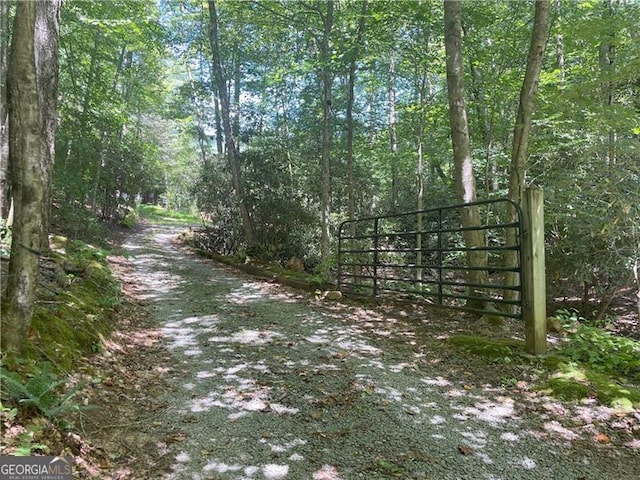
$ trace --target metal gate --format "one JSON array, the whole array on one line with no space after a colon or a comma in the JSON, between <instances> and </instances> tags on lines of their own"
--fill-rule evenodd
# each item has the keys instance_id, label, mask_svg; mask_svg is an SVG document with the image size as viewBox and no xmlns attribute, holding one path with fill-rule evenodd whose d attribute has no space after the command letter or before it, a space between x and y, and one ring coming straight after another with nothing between
<instances>
[{"instance_id":1,"label":"metal gate","mask_svg":"<svg viewBox=\"0 0 640 480\"><path fill-rule=\"evenodd\" d=\"M519 318L523 316L523 280L522 269L524 261L523 248L522 210L518 204L506 198L502 198L397 214L393 214L349 220L340 224L338 232L338 287L342 292L377 297L398 297L464 311ZM470 228L462 228L460 218L463 208L477 207L483 224ZM463 239L465 231L480 231L484 237L484 247L467 247ZM467 264L467 253L473 251L485 253L487 260L486 266L472 267ZM468 273L475 270L487 273L479 276L486 281L480 283L470 282ZM505 252L514 251L515 263L505 264ZM507 244L507 231L511 229L515 240ZM507 282L506 278L509 274L516 275L516 282ZM511 211L515 211L515 221L511 220ZM505 298L504 291L512 293Z\"/></svg>"}]
</instances>

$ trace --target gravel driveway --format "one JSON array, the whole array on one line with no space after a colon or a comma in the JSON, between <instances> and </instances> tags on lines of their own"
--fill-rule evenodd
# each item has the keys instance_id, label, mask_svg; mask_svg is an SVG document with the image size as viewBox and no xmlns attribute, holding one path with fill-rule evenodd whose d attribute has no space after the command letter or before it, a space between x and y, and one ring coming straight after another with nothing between
<instances>
[{"instance_id":1,"label":"gravel driveway","mask_svg":"<svg viewBox=\"0 0 640 480\"><path fill-rule=\"evenodd\" d=\"M173 479L381 479L398 478L444 480L516 479L640 479L640 457L636 446L596 442L599 425L639 419L601 406L566 404L544 397L515 380L500 382L483 380L501 378L501 365L490 365L451 349L439 338L447 335L445 324L436 335L397 312L386 313L349 303L324 302L311 295L253 279L211 261L193 256L173 242L176 229L148 225L123 245L130 255L139 297L147 302L168 357L158 379L168 385L160 396L164 407L155 423L171 433L156 444L171 466L156 478Z\"/></svg>"}]
</instances>

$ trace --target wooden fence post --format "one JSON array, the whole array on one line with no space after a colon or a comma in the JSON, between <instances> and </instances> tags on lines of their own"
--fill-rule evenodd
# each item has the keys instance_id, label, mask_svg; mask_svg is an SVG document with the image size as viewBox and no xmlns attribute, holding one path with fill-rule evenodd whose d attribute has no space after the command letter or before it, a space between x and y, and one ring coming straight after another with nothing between
<instances>
[{"instance_id":1,"label":"wooden fence post","mask_svg":"<svg viewBox=\"0 0 640 480\"><path fill-rule=\"evenodd\" d=\"M524 193L523 215L524 231L524 263L523 267L524 281L524 310L523 314L525 325L525 348L530 354L539 355L545 353L547 328L546 315L546 288L545 265L543 193L542 189L536 188L527 188Z\"/></svg>"}]
</instances>

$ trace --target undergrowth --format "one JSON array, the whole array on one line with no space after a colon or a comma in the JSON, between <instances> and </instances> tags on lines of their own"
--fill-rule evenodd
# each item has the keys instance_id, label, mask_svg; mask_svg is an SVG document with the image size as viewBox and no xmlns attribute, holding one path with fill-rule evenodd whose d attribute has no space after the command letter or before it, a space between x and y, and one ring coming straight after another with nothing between
<instances>
[{"instance_id":1,"label":"undergrowth","mask_svg":"<svg viewBox=\"0 0 640 480\"><path fill-rule=\"evenodd\" d=\"M555 316L562 319L567 329L567 340L561 350L562 354L568 357L571 361L583 364L596 371L626 376L636 380L640 380L640 343L630 338L615 335L601 328L585 324L586 320L578 315L576 311L559 310Z\"/></svg>"},{"instance_id":2,"label":"undergrowth","mask_svg":"<svg viewBox=\"0 0 640 480\"><path fill-rule=\"evenodd\" d=\"M499 339L465 335L458 335L449 338L447 342L468 353L484 357L490 364L525 364L534 361L543 366L546 372L539 381L538 388L545 393L567 401L575 401L589 397L597 398L600 403L627 410L635 408L640 405L640 342L624 337L614 335L604 329L586 324L584 319L575 311L560 310L555 316L563 323L565 337L563 345L548 355L535 360L524 354L523 342L510 339Z\"/></svg>"},{"instance_id":3,"label":"undergrowth","mask_svg":"<svg viewBox=\"0 0 640 480\"><path fill-rule=\"evenodd\" d=\"M45 362L40 367L36 367L23 374L0 367L0 394L3 404L11 405L29 415L40 414L51 420L57 420L61 415L81 410L82 406L71 400L84 385L79 383L68 389L67 385L68 381L66 377L55 373L50 364Z\"/></svg>"}]
</instances>

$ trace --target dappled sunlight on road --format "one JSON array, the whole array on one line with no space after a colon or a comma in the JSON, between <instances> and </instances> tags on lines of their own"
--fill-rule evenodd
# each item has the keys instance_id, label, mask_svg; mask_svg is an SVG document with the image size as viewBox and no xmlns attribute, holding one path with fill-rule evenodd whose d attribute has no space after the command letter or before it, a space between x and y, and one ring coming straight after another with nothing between
<instances>
[{"instance_id":1,"label":"dappled sunlight on road","mask_svg":"<svg viewBox=\"0 0 640 480\"><path fill-rule=\"evenodd\" d=\"M171 432L158 450L174 459L172 469L164 479L326 479L377 478L552 479L558 459L571 462L569 468L578 479L593 465L588 451L573 451L579 441L591 441L599 422L614 422L614 412L587 405L568 407L532 390L526 382L512 382L509 387L491 384L470 372L475 366L452 362L445 340L457 328L454 324L425 334L422 319L415 321L403 310L394 313L292 293L277 285L247 279L209 261L192 259L170 244L168 235L154 238L153 243L169 249L170 255L135 247L135 264L140 271L141 297L151 301L164 343L175 359L175 366L167 372L174 387L166 393L164 419ZM619 417L620 428L627 427L626 417ZM582 423L576 430L573 415Z\"/></svg>"}]
</instances>

